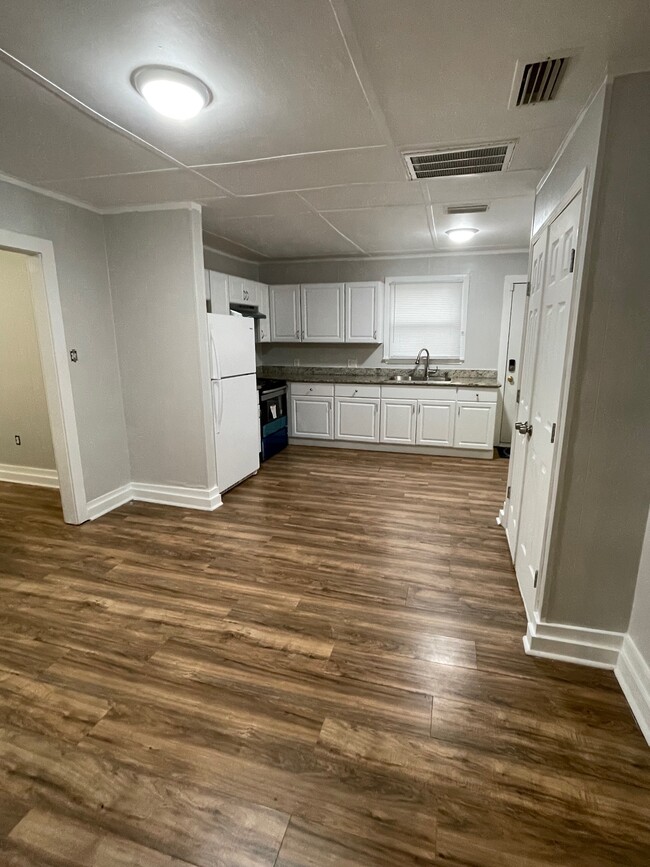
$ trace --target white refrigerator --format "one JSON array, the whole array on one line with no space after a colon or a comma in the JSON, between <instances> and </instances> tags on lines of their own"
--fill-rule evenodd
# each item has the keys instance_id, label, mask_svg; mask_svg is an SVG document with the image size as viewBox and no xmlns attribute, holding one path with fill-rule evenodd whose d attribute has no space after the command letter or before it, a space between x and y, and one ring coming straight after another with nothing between
<instances>
[{"instance_id":1,"label":"white refrigerator","mask_svg":"<svg viewBox=\"0 0 650 867\"><path fill-rule=\"evenodd\" d=\"M257 385L255 372L256 368L254 322L252 318L207 313L208 322L210 357L210 368L216 453L218 489L222 493L256 472L259 468L260 435Z\"/></svg>"}]
</instances>

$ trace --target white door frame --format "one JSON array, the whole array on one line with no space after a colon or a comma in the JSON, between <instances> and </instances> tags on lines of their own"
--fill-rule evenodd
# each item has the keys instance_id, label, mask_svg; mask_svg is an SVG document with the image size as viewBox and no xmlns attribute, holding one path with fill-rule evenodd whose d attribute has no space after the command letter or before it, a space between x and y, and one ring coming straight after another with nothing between
<instances>
[{"instance_id":1,"label":"white door frame","mask_svg":"<svg viewBox=\"0 0 650 867\"><path fill-rule=\"evenodd\" d=\"M53 243L49 240L0 229L0 247L16 252L26 254L36 328L60 492L65 523L78 524L88 521L88 513L72 388L54 252Z\"/></svg>"},{"instance_id":2,"label":"white door frame","mask_svg":"<svg viewBox=\"0 0 650 867\"><path fill-rule=\"evenodd\" d=\"M507 303L511 300L515 284L528 283L529 279L528 274L523 275L507 275L504 280L499 350L497 375L497 379L501 387L499 394L499 403L495 428L495 446L500 444L501 440L500 436L504 406L503 396L505 384L502 379L506 364L508 343L510 330L510 309ZM522 363L519 357L518 364Z\"/></svg>"},{"instance_id":3,"label":"white door frame","mask_svg":"<svg viewBox=\"0 0 650 867\"><path fill-rule=\"evenodd\" d=\"M538 617L540 613L540 602L544 597L550 535L549 531L555 511L559 476L558 470L564 450L565 442L565 423L570 379L572 371L577 333L577 315L581 294L586 242L586 220L587 169L585 168L574 182L531 239L531 250L538 238L547 231L552 223L576 196L580 196L581 202L577 236L574 291L572 296L567 337L567 348L562 381L560 387L560 398L557 423L558 429L557 445L550 477L549 500L542 540L538 583L532 609Z\"/></svg>"}]
</instances>

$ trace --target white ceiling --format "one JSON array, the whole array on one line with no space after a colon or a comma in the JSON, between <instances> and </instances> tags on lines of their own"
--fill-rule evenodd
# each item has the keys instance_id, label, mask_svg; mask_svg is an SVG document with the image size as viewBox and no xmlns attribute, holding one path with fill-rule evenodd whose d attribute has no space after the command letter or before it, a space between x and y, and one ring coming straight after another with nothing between
<instances>
[{"instance_id":1,"label":"white ceiling","mask_svg":"<svg viewBox=\"0 0 650 867\"><path fill-rule=\"evenodd\" d=\"M316 0L91 0L53 4L44 0L3 0L0 42L0 171L99 208L193 200L204 204L204 227L212 244L255 259L445 251L450 245L445 230L466 223L480 229L469 247L494 250L527 246L534 188L582 106L609 69L617 73L650 67L650 4L645 0ZM515 139L517 144L506 173L409 182L401 155L402 150ZM157 116L130 86L133 69L151 63L180 67L200 76L211 88L216 99L197 119L181 124ZM544 106L508 109L516 60L536 60L560 51L572 57L556 100ZM446 204L487 203L488 213L463 218L446 215Z\"/></svg>"}]
</instances>

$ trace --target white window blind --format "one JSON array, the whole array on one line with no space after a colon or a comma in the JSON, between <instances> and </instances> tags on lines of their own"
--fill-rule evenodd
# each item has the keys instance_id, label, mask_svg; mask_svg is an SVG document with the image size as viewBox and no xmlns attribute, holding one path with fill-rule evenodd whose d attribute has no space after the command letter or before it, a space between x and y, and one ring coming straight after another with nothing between
<instances>
[{"instance_id":1,"label":"white window blind","mask_svg":"<svg viewBox=\"0 0 650 867\"><path fill-rule=\"evenodd\" d=\"M438 360L457 361L463 360L467 278L461 276L440 279L402 278L389 281L389 339L388 356L393 359L413 359L421 348L428 348L432 359Z\"/></svg>"}]
</instances>

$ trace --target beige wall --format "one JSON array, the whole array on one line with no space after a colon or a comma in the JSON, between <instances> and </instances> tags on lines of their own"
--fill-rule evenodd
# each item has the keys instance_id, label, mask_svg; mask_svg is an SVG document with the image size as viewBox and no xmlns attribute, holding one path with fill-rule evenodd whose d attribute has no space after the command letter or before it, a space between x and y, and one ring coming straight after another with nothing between
<instances>
[{"instance_id":1,"label":"beige wall","mask_svg":"<svg viewBox=\"0 0 650 867\"><path fill-rule=\"evenodd\" d=\"M27 257L21 254L0 250L0 464L51 469L56 468L31 295L31 288L27 267ZM20 435L21 445L17 447L14 437Z\"/></svg>"},{"instance_id":2,"label":"beige wall","mask_svg":"<svg viewBox=\"0 0 650 867\"><path fill-rule=\"evenodd\" d=\"M105 217L106 238L132 475L135 483L201 488L211 487L214 481L206 445L206 409L204 388L209 393L207 376L202 368L201 347L207 348L205 309L199 212L189 208L115 214Z\"/></svg>"},{"instance_id":3,"label":"beige wall","mask_svg":"<svg viewBox=\"0 0 650 867\"><path fill-rule=\"evenodd\" d=\"M647 233L650 222L650 187L648 181L648 153L650 149L650 73L619 77L613 82L599 156L580 303L578 334L569 394L565 446L561 461L557 506L550 538L550 553L542 616L548 621L623 632L628 624L646 524L650 486L650 407L647 372L650 367L650 298L648 291L650 256ZM591 179L594 175L593 157L597 143L604 102L594 104L584 121L588 135L582 129L555 169L563 179L555 185L556 195L587 165ZM553 196L548 198L543 211L550 209Z\"/></svg>"},{"instance_id":4,"label":"beige wall","mask_svg":"<svg viewBox=\"0 0 650 867\"><path fill-rule=\"evenodd\" d=\"M79 362L70 366L75 413L77 422L86 496L91 500L129 482L129 464L106 255L102 216L90 211L50 198L16 185L0 181L0 228L53 241L66 341L69 348L78 349Z\"/></svg>"},{"instance_id":5,"label":"beige wall","mask_svg":"<svg viewBox=\"0 0 650 867\"><path fill-rule=\"evenodd\" d=\"M369 280L382 280L391 276L470 274L465 362L461 367L491 369L497 368L504 279L506 275L526 274L528 270L528 254L471 254L463 255L383 259L357 261L349 260L264 264L260 265L260 279L267 283L347 282ZM351 358L359 366L377 367L382 364L383 347L361 346L313 346L294 344L282 346L258 345L260 364L293 364L295 358L303 365L318 364L344 367Z\"/></svg>"}]
</instances>

